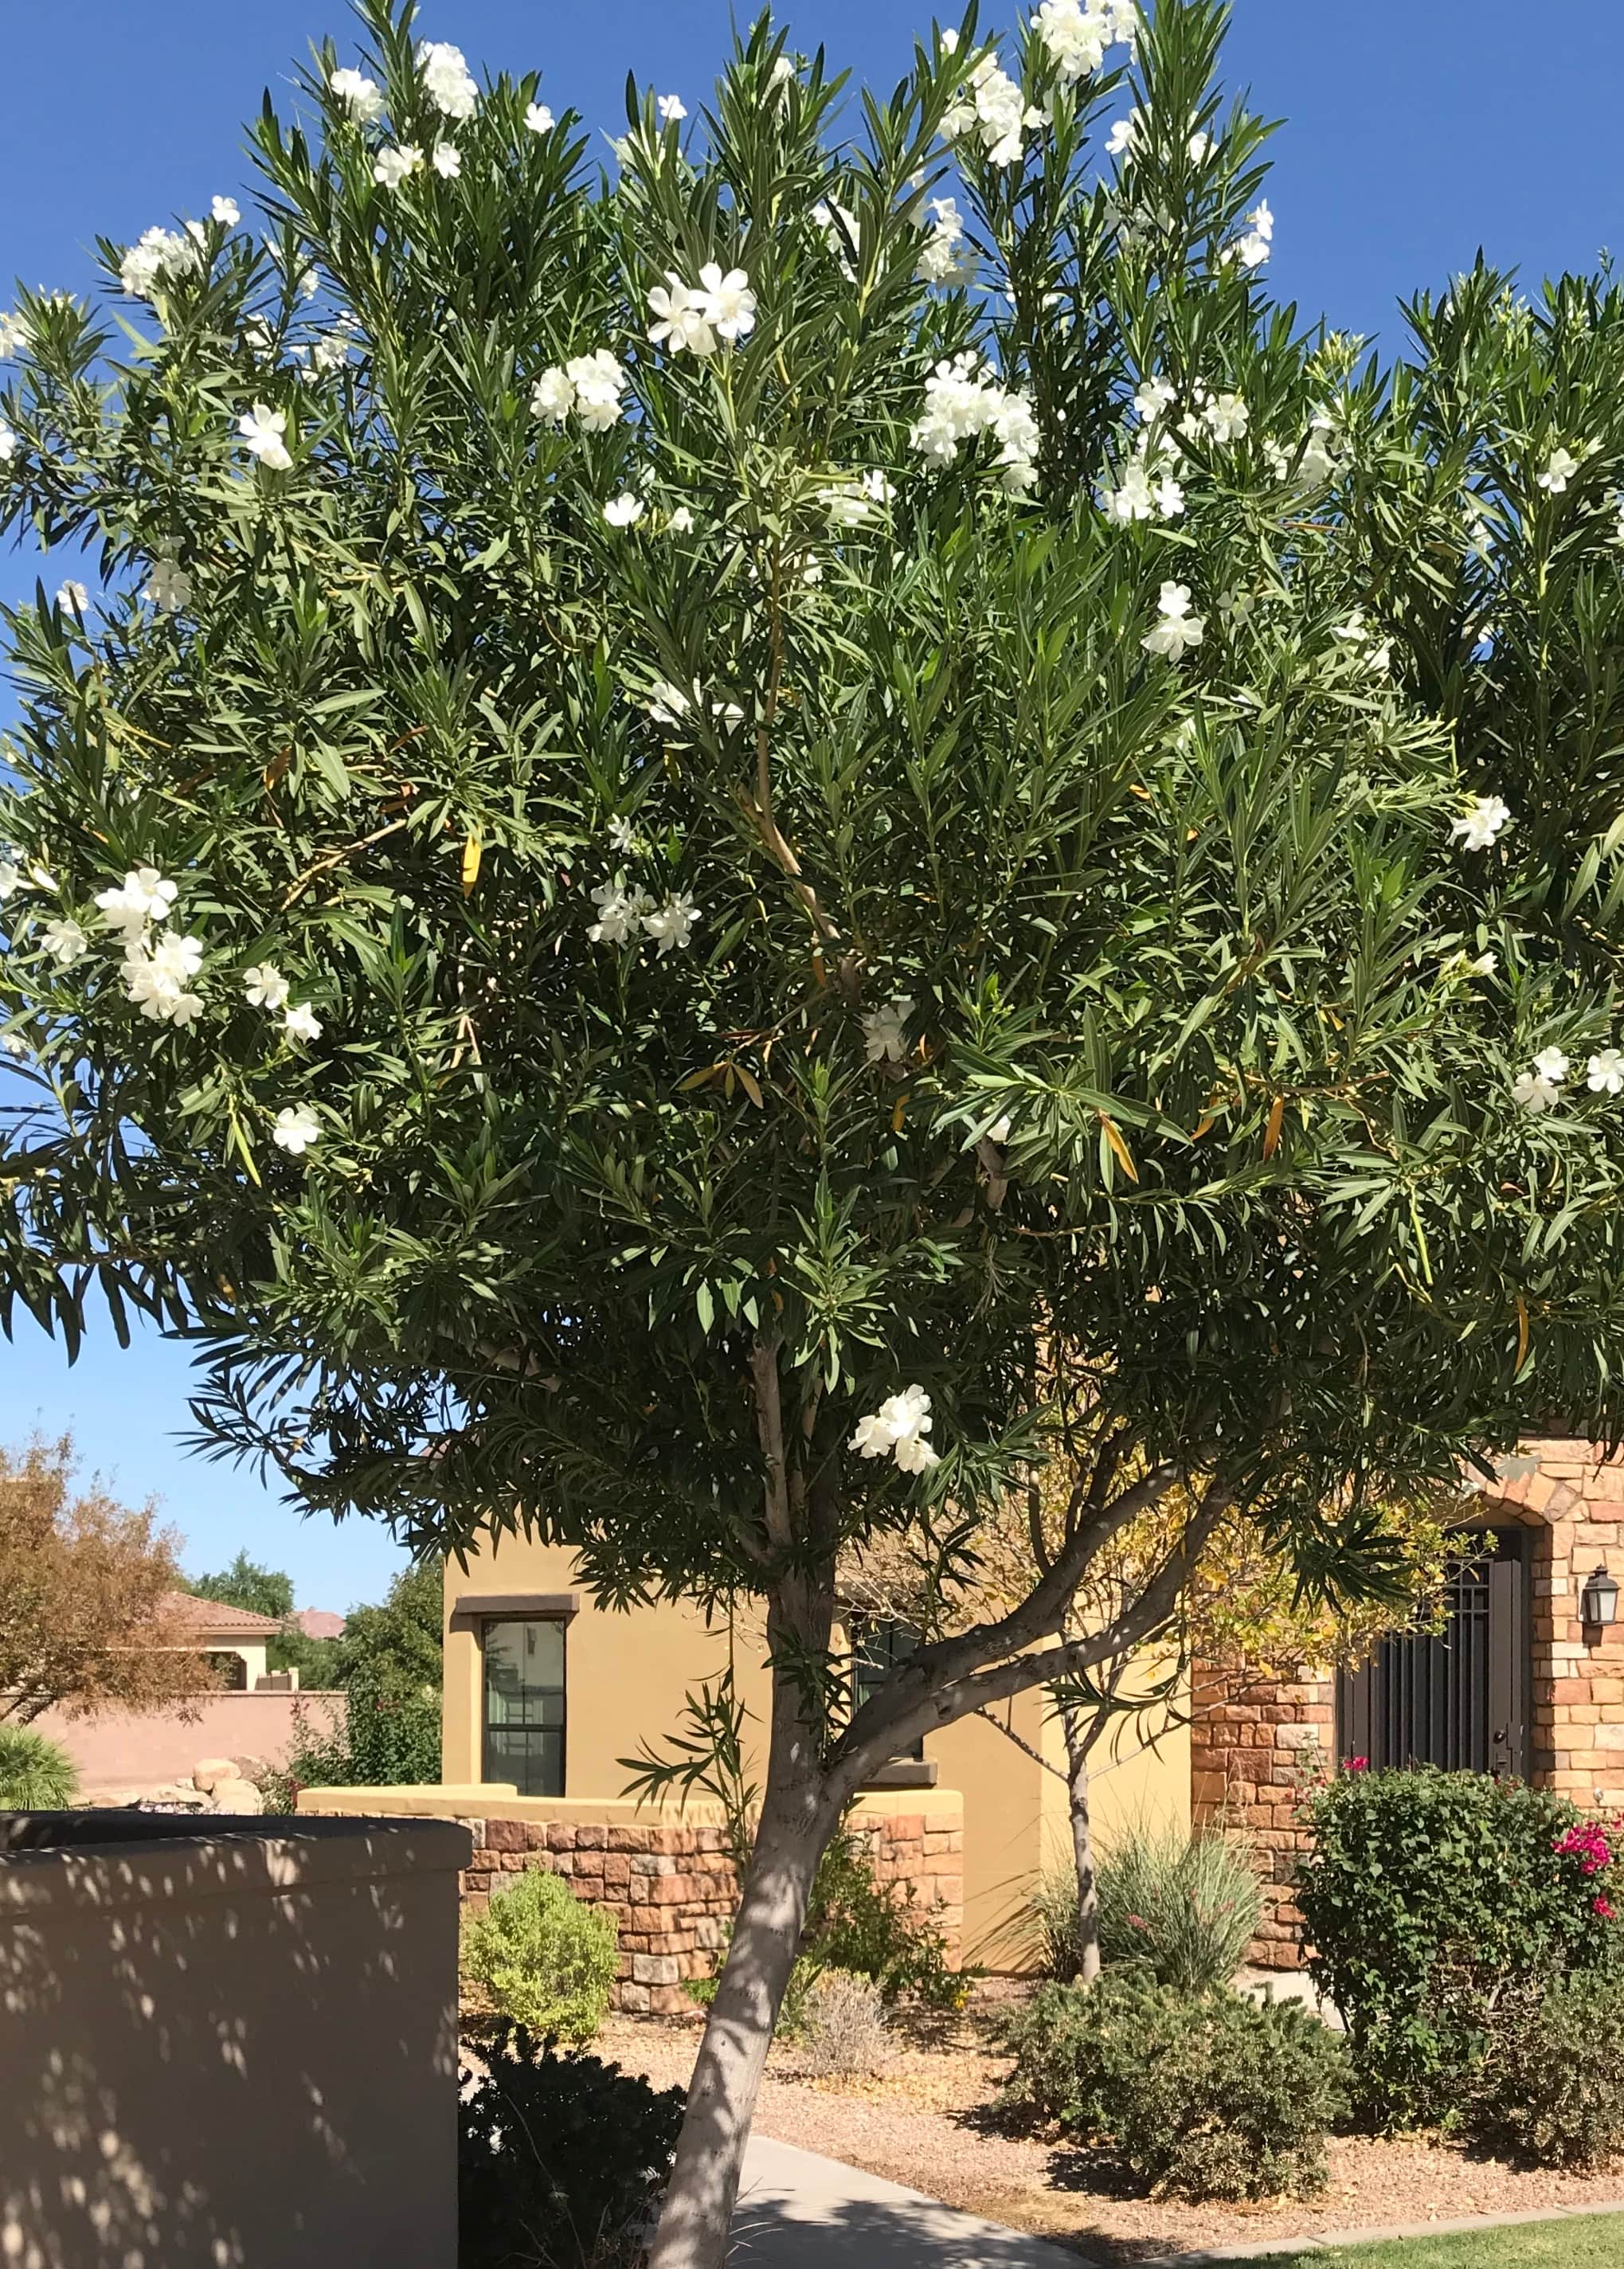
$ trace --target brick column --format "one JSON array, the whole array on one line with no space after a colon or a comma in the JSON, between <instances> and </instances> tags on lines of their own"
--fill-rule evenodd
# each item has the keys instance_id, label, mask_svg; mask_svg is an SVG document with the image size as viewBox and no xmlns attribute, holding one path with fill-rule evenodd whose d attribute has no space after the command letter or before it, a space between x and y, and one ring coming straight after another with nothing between
<instances>
[{"instance_id":1,"label":"brick column","mask_svg":"<svg viewBox=\"0 0 1624 2269\"><path fill-rule=\"evenodd\" d=\"M1246 1838L1257 1856L1263 1881L1264 1912L1259 1936L1249 1949L1248 1959L1260 1968L1300 1968L1302 1919L1292 1896L1298 1855L1308 1841L1299 1816L1302 1800L1319 1771L1332 1762L1334 1737L1333 1682L1303 1665L1287 1681L1252 1679L1218 1666L1200 1666L1192 1681L1192 1814L1194 1825L1228 1826Z\"/></svg>"}]
</instances>

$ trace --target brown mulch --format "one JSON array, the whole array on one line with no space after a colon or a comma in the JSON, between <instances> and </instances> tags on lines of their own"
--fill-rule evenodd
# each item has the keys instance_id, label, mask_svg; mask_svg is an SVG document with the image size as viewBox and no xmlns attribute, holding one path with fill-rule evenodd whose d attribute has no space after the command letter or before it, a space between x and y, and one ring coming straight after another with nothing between
<instances>
[{"instance_id":1,"label":"brown mulch","mask_svg":"<svg viewBox=\"0 0 1624 2269\"><path fill-rule=\"evenodd\" d=\"M1071 2245L1101 2261L1125 2265L1167 2251L1321 2235L1332 2231L1613 2203L1624 2199L1624 2169L1594 2178L1522 2169L1435 2138L1333 2138L1329 2147L1330 2187L1319 2200L1234 2206L1157 2203L1124 2196L1099 2175L1087 2153L1045 2139L1003 2132L989 2108L1007 2065L993 2046L998 1981L989 1981L960 2019L906 2028L883 2077L858 2083L811 2080L797 2071L794 2044L775 2043L763 2084L755 2126L762 2134L856 2165L955 2206ZM594 2049L661 2086L686 2085L699 2038L695 2022L613 2017Z\"/></svg>"}]
</instances>

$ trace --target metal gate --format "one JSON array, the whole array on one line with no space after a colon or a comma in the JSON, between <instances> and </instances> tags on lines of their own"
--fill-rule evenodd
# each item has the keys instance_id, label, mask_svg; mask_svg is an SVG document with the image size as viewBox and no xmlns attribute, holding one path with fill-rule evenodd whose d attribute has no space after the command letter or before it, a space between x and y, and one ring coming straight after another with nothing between
<instances>
[{"instance_id":1,"label":"metal gate","mask_svg":"<svg viewBox=\"0 0 1624 2269\"><path fill-rule=\"evenodd\" d=\"M1364 1666L1338 1674L1336 1701L1339 1756L1367 1758L1372 1769L1423 1764L1523 1778L1528 1773L1532 1641L1525 1530L1486 1530L1473 1537L1474 1555L1458 1567L1449 1586L1447 1621L1442 1634L1414 1633L1387 1638Z\"/></svg>"}]
</instances>

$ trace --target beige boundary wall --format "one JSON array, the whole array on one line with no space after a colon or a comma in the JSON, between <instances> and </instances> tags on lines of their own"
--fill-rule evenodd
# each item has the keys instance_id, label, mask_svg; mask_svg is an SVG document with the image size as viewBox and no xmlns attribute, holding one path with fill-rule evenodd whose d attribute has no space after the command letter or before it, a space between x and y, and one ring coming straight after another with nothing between
<instances>
[{"instance_id":1,"label":"beige boundary wall","mask_svg":"<svg viewBox=\"0 0 1624 2269\"><path fill-rule=\"evenodd\" d=\"M277 1822L101 1813L0 1816L0 2261L15 2269L455 2269L457 1887L469 1838L452 1824L389 1820Z\"/></svg>"},{"instance_id":2,"label":"beige boundary wall","mask_svg":"<svg viewBox=\"0 0 1624 2269\"><path fill-rule=\"evenodd\" d=\"M1475 1490L1471 1525L1529 1528L1532 1640L1530 1779L1584 1807L1614 1813L1624 1808L1624 1622L1593 1630L1581 1622L1580 1602L1586 1579L1599 1563L1624 1581L1624 1460L1607 1460L1587 1440L1551 1438L1526 1442ZM1198 1677L1192 1755L1193 1792L1197 1818L1227 1817L1253 1835L1266 1859L1267 1915L1252 1958L1268 1967L1293 1967L1302 1962L1301 1918L1290 1897L1296 1856L1308 1841L1297 1817L1303 1794L1322 1770L1336 1762L1333 1681L1301 1670L1291 1681L1236 1686L1214 1671Z\"/></svg>"},{"instance_id":3,"label":"beige boundary wall","mask_svg":"<svg viewBox=\"0 0 1624 2269\"><path fill-rule=\"evenodd\" d=\"M317 1740L342 1728L347 1698L343 1693L313 1689L306 1692L221 1692L199 1697L189 1713L111 1711L92 1718L77 1718L59 1709L48 1710L33 1721L34 1727L64 1748L78 1767L83 1792L92 1796L111 1791L138 1792L189 1773L199 1758L222 1758L279 1766L286 1760L300 1715Z\"/></svg>"},{"instance_id":4,"label":"beige boundary wall","mask_svg":"<svg viewBox=\"0 0 1624 2269\"><path fill-rule=\"evenodd\" d=\"M577 1896L614 1915L618 1928L619 1967L615 2004L625 2012L699 2015L683 1982L711 1976L737 1901L737 1877L727 1852L721 1808L712 1800L696 1800L682 1809L615 1800L525 1799L485 1784L473 1787L300 1790L298 1813L330 1815L359 1811L454 1819L472 1834L474 1847L464 1877L464 1902L471 1911L484 1908L491 1891L520 1870L537 1866L565 1877ZM957 1961L963 1926L963 1806L957 1792L934 1789L875 1792L860 1799L848 1824L867 1843L879 1880L912 1887L919 1910L941 1929Z\"/></svg>"},{"instance_id":5,"label":"beige boundary wall","mask_svg":"<svg viewBox=\"0 0 1624 2269\"><path fill-rule=\"evenodd\" d=\"M565 1623L565 1801L587 1801L602 1821L630 1779L625 1762L678 1728L685 1696L732 1666L756 1744L748 1760L752 1778L762 1778L761 1736L769 1718L770 1692L761 1631L742 1617L730 1628L680 1602L617 1612L594 1605L567 1549L519 1536L484 1547L464 1568L447 1565L442 1769L447 1785L481 1785L482 1627L487 1615L543 1614ZM996 1707L1001 1726L975 1716L926 1738L923 1753L939 1786L884 1792L905 1799L900 1816L928 1816L944 1809L951 1789L963 1810L963 1959L997 1971L1029 1968L1035 1951L1030 1903L1032 1886L1045 1871L1067 1865L1070 1845L1060 1732L1041 1694L1026 1693ZM1186 1727L1162 1731L1152 1747L1135 1721L1124 1721L1118 1739L1101 1744L1093 1798L1096 1834L1104 1844L1124 1823L1141 1819L1186 1829L1190 1821L1190 1746Z\"/></svg>"}]
</instances>

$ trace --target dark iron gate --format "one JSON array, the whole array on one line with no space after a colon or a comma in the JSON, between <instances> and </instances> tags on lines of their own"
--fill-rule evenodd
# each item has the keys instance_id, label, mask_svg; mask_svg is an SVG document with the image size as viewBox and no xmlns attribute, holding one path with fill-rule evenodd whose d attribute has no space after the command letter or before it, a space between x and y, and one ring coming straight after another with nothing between
<instances>
[{"instance_id":1,"label":"dark iron gate","mask_svg":"<svg viewBox=\"0 0 1624 2269\"><path fill-rule=\"evenodd\" d=\"M1336 1706L1339 1757L1365 1757L1372 1769L1423 1764L1525 1778L1529 1770L1532 1647L1526 1531L1515 1528L1486 1530L1472 1541L1481 1548L1458 1567L1449 1588L1447 1622L1441 1634L1413 1633L1385 1639L1364 1666L1338 1674Z\"/></svg>"}]
</instances>

